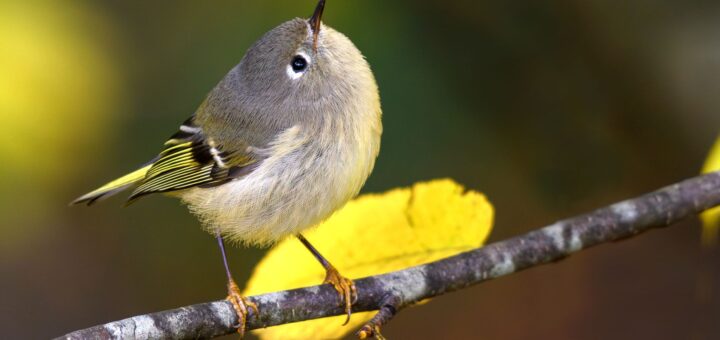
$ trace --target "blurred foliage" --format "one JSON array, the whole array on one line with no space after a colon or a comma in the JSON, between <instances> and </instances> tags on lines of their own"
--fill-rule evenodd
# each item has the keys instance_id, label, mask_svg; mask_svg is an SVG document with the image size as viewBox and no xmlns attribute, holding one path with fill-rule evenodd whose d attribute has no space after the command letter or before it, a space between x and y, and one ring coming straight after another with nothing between
<instances>
[{"instance_id":1,"label":"blurred foliage","mask_svg":"<svg viewBox=\"0 0 720 340\"><path fill-rule=\"evenodd\" d=\"M493 216L493 207L482 194L466 190L451 180L436 180L417 184L409 188L395 189L382 194L366 194L352 201L319 226L305 234L309 241L347 278L359 278L393 271L428 262L479 247L487 238L492 228ZM244 293L249 296L263 293L320 284L326 273L309 251L296 239L291 238L282 242L268 252L256 267ZM345 315L267 328L255 331L262 339L337 339L358 328L370 319L374 313L355 313L347 325L343 326Z\"/></svg>"},{"instance_id":2,"label":"blurred foliage","mask_svg":"<svg viewBox=\"0 0 720 340\"><path fill-rule=\"evenodd\" d=\"M109 34L104 18L91 10L74 2L36 1L1 1L0 6L0 110L4 129L0 141L0 186L12 195L0 195L0 213L4 218L5 223L0 224L0 251L6 251L22 243L18 238L33 235L45 227L59 210L50 208L68 199L57 194L68 180L72 179L78 168L93 166L89 159L102 160L100 149L93 150L97 154L90 157L82 152L112 131L109 127L118 108L120 95L119 77L113 59L103 41Z\"/></svg>"},{"instance_id":3,"label":"blurred foliage","mask_svg":"<svg viewBox=\"0 0 720 340\"><path fill-rule=\"evenodd\" d=\"M712 245L716 244L718 236L718 230L720 227L720 207L715 208L707 211L701 215L704 225L704 229L702 237L704 245ZM702 170L705 173L715 171L720 171L720 138L718 138L710 152L708 157Z\"/></svg>"}]
</instances>

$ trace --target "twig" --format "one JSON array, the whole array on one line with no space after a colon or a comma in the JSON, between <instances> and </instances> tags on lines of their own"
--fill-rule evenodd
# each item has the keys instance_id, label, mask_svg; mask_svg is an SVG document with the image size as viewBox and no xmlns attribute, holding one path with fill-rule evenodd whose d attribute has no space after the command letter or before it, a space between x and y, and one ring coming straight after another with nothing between
<instances>
[{"instance_id":1,"label":"twig","mask_svg":"<svg viewBox=\"0 0 720 340\"><path fill-rule=\"evenodd\" d=\"M366 336L371 336L400 309L416 302L538 265L559 260L575 252L598 244L627 238L656 227L663 227L720 204L720 171L687 180L639 197L602 208L588 214L564 220L535 231L441 260L389 273L356 280L358 299L352 310L356 312L383 309L365 328ZM171 339L207 338L235 332L236 317L230 303L223 301L215 301L134 317L73 332L60 337L66 339L86 339L166 338ZM250 315L247 327L253 329L343 314L336 292L329 284L254 296L249 298L259 306L260 315Z\"/></svg>"}]
</instances>

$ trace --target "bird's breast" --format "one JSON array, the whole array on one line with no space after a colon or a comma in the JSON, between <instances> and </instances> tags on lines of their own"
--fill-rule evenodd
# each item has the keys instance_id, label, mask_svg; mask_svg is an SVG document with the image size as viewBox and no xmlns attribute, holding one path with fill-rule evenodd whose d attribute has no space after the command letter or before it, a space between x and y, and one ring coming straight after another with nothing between
<instances>
[{"instance_id":1,"label":"bird's breast","mask_svg":"<svg viewBox=\"0 0 720 340\"><path fill-rule=\"evenodd\" d=\"M258 244L269 244L319 223L357 194L372 170L379 146L379 133L366 132L333 124L327 124L319 130L296 125L283 131L265 147L257 150L264 159L253 172L244 177L213 188L193 188L182 194L183 201L187 203L192 212L199 216L205 227L212 232L219 231L229 239L245 243Z\"/></svg>"}]
</instances>

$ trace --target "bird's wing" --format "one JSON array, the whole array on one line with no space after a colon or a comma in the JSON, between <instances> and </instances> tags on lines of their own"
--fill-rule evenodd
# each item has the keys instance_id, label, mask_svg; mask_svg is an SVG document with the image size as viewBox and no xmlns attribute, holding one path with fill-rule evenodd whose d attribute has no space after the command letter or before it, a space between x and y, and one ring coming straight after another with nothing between
<instances>
[{"instance_id":1,"label":"bird's wing","mask_svg":"<svg viewBox=\"0 0 720 340\"><path fill-rule=\"evenodd\" d=\"M71 204L85 203L90 205L101 199L114 195L132 186L137 186L128 200L128 204L145 195L153 193L174 191L197 186L206 187L219 185L243 176L254 170L259 163L261 157L249 153L244 150L223 150L223 146L215 145L212 139L204 134L201 128L194 123L194 116L181 125L179 131L172 136L165 144L165 149L151 161L140 168L76 199ZM242 145L241 141L236 141L238 145Z\"/></svg>"},{"instance_id":2,"label":"bird's wing","mask_svg":"<svg viewBox=\"0 0 720 340\"><path fill-rule=\"evenodd\" d=\"M221 146L215 145L211 137L205 136L201 128L194 123L194 116L181 125L179 131L172 136L165 144L165 148L150 166L145 175L128 199L128 204L145 195L153 193L174 191L199 186L215 186L244 175L251 171L257 165L259 160L243 150L222 150Z\"/></svg>"}]
</instances>

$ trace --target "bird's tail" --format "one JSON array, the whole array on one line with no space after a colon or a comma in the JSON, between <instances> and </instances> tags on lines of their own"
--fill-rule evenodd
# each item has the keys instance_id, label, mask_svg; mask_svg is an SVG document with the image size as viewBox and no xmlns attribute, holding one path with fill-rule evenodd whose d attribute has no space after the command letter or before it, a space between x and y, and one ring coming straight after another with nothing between
<instances>
[{"instance_id":1,"label":"bird's tail","mask_svg":"<svg viewBox=\"0 0 720 340\"><path fill-rule=\"evenodd\" d=\"M146 174L152 165L153 164L149 164L126 175L112 181L78 198L69 204L73 205L85 203L89 206L99 200L116 194L124 190L145 178Z\"/></svg>"}]
</instances>

